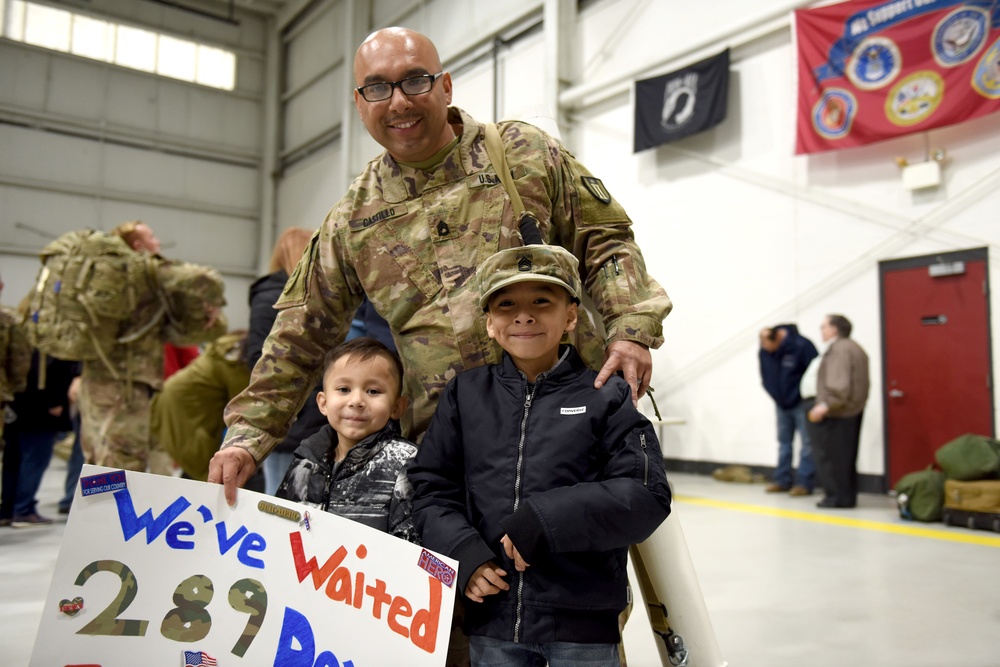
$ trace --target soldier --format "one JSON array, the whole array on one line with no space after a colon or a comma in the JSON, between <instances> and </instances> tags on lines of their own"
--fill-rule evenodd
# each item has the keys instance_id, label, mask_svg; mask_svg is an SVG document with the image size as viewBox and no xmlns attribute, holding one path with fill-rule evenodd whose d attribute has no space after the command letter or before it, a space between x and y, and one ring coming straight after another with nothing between
<instances>
[{"instance_id":1,"label":"soldier","mask_svg":"<svg viewBox=\"0 0 1000 667\"><path fill-rule=\"evenodd\" d=\"M80 391L81 437L85 458L89 463L143 472L150 466L153 473L172 474L172 464L150 461L150 405L153 395L163 386L163 343L189 345L214 340L227 331L226 318L219 313L224 302L222 277L214 269L165 259L158 255L160 244L150 227L139 221L132 221L118 226L112 233L119 235L136 251L154 254L158 287L148 290L138 304L133 319L138 325L138 335L129 336L128 342L116 342L109 354L110 366L99 360L83 362Z\"/></svg>"},{"instance_id":2,"label":"soldier","mask_svg":"<svg viewBox=\"0 0 1000 667\"><path fill-rule=\"evenodd\" d=\"M19 324L20 319L15 311L0 305L0 405L4 405L13 399L14 394L24 390L31 362L31 347ZM4 422L0 419L0 436L2 436ZM0 278L0 295L2 295L4 284Z\"/></svg>"},{"instance_id":3,"label":"soldier","mask_svg":"<svg viewBox=\"0 0 1000 667\"><path fill-rule=\"evenodd\" d=\"M13 310L0 305L0 448L3 452L2 500L0 500L0 526L9 526L12 520L20 465L20 452L16 446L3 446L3 433L5 424L16 417L7 404L14 399L14 394L22 392L26 387L26 381L31 365L32 349L19 324L20 319ZM4 285L0 278L0 295Z\"/></svg>"},{"instance_id":4,"label":"soldier","mask_svg":"<svg viewBox=\"0 0 1000 667\"><path fill-rule=\"evenodd\" d=\"M484 125L451 104L453 84L429 38L408 29L390 28L374 32L359 48L354 62L356 107L370 135L387 150L370 163L328 215L275 305L280 311L248 388L227 407L228 438L210 465L209 482L224 483L228 502L280 439L314 383L325 352L345 339L352 314L366 295L391 328L406 369L404 393L413 399L404 421L404 433L418 442L448 381L460 371L500 361L500 348L489 339L473 278L478 265L499 250L525 244L530 228L522 236L509 198L487 154ZM601 184L556 139L521 121L499 123L503 146L522 200L537 219L537 232L545 243L564 246L579 258L582 281L602 318L605 332L597 340L593 327L575 342L593 368L601 367L595 386L601 386L615 371L622 370L637 402L648 386L652 365L649 348L662 344L662 321L672 306L665 292L647 273L626 213Z\"/></svg>"}]
</instances>

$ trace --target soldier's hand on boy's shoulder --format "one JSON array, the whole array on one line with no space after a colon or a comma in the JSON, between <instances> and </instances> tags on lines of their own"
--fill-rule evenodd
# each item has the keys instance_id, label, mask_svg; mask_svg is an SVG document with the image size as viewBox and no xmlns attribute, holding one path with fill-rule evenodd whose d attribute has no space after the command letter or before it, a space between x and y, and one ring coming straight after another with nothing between
<instances>
[{"instance_id":1,"label":"soldier's hand on boy's shoulder","mask_svg":"<svg viewBox=\"0 0 1000 667\"><path fill-rule=\"evenodd\" d=\"M513 544L509 536L505 534L501 540L506 555L514 561L516 570L523 573L530 565L523 558L517 549Z\"/></svg>"},{"instance_id":2,"label":"soldier's hand on boy's shoulder","mask_svg":"<svg viewBox=\"0 0 1000 667\"><path fill-rule=\"evenodd\" d=\"M618 340L608 345L605 354L605 361L595 381L595 388L600 389L615 372L621 370L624 378L632 390L632 399L633 405L637 405L639 399L645 394L651 380L652 364L651 354L647 346L632 341Z\"/></svg>"},{"instance_id":3,"label":"soldier's hand on boy's shoulder","mask_svg":"<svg viewBox=\"0 0 1000 667\"><path fill-rule=\"evenodd\" d=\"M232 446L220 450L213 455L209 465L208 483L224 484L226 501L232 507L236 501L237 489L243 487L256 470L256 462L251 454L241 447Z\"/></svg>"},{"instance_id":4,"label":"soldier's hand on boy's shoulder","mask_svg":"<svg viewBox=\"0 0 1000 667\"><path fill-rule=\"evenodd\" d=\"M470 599L476 602L483 602L484 596L496 594L503 590L509 590L510 586L502 578L508 574L491 560L479 566L469 581L465 590L465 595Z\"/></svg>"}]
</instances>

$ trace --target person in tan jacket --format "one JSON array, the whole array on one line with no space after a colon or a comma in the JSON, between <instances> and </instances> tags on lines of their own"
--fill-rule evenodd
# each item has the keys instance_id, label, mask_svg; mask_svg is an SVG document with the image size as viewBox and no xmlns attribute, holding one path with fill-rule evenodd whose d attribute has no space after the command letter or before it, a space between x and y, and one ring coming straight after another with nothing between
<instances>
[{"instance_id":1,"label":"person in tan jacket","mask_svg":"<svg viewBox=\"0 0 1000 667\"><path fill-rule=\"evenodd\" d=\"M852 325L846 317L834 314L825 317L820 328L822 339L827 345L818 370L816 401L808 414L810 434L820 480L826 496L816 505L821 508L854 508L857 500L857 479L856 464L863 411L870 390L868 354L850 337Z\"/></svg>"}]
</instances>

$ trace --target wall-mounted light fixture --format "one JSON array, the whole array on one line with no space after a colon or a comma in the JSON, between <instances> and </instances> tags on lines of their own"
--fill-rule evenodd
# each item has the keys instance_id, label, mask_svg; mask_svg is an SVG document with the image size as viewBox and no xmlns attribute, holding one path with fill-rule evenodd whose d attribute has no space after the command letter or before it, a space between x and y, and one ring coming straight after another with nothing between
<instances>
[{"instance_id":1,"label":"wall-mounted light fixture","mask_svg":"<svg viewBox=\"0 0 1000 667\"><path fill-rule=\"evenodd\" d=\"M941 184L941 165L947 155L944 149L935 149L930 152L929 159L922 162L911 164L903 157L896 157L895 161L901 170L902 180L903 185L906 189L913 190L935 187Z\"/></svg>"}]
</instances>

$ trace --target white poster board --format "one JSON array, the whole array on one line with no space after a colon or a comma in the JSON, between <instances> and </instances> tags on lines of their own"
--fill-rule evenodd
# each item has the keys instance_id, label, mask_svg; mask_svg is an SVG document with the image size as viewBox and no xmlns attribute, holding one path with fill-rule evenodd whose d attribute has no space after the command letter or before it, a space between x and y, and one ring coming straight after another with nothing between
<instances>
[{"instance_id":1,"label":"white poster board","mask_svg":"<svg viewBox=\"0 0 1000 667\"><path fill-rule=\"evenodd\" d=\"M31 667L173 667L188 665L263 667L371 667L387 665L440 666L445 664L453 608L456 562L379 531L317 509L240 489L235 507L226 504L222 486L182 479L84 466L34 645Z\"/></svg>"}]
</instances>

